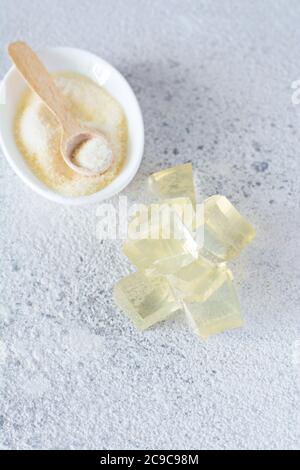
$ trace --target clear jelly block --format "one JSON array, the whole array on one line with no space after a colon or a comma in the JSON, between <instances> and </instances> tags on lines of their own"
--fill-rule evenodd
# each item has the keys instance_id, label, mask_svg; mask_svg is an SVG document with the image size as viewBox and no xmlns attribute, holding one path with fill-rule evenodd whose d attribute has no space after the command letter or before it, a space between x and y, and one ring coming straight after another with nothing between
<instances>
[{"instance_id":1,"label":"clear jelly block","mask_svg":"<svg viewBox=\"0 0 300 470\"><path fill-rule=\"evenodd\" d=\"M140 270L152 270L162 274L174 273L197 258L198 254L198 247L191 233L183 223L177 213L172 209L166 207L168 210L155 216L149 214L149 218L144 218L147 222L139 231L139 238L128 238L123 245L123 251L131 263L135 265ZM130 224L133 225L136 221L132 220Z\"/></svg>"},{"instance_id":2,"label":"clear jelly block","mask_svg":"<svg viewBox=\"0 0 300 470\"><path fill-rule=\"evenodd\" d=\"M132 321L136 328L143 330L151 326L160 321L164 320L181 307L174 295L166 278L162 276L150 276L140 272L135 272L120 280L114 287L114 299L117 304Z\"/></svg>"},{"instance_id":3,"label":"clear jelly block","mask_svg":"<svg viewBox=\"0 0 300 470\"><path fill-rule=\"evenodd\" d=\"M203 254L210 254L217 258L217 260L226 261L238 256L240 252L255 236L255 230L239 212L235 208L225 196L215 195L204 200L204 241Z\"/></svg>"},{"instance_id":4,"label":"clear jelly block","mask_svg":"<svg viewBox=\"0 0 300 470\"><path fill-rule=\"evenodd\" d=\"M131 228L141 230L142 224L149 219L149 211L151 208L156 206L162 210L162 208L166 208L171 211L175 211L184 225L192 232L194 232L198 226L203 225L203 204L194 206L190 198L186 197L178 197L176 198L166 199L158 203L153 203L148 206L146 205L140 205L139 208L130 220L129 223L129 231L131 231Z\"/></svg>"},{"instance_id":5,"label":"clear jelly block","mask_svg":"<svg viewBox=\"0 0 300 470\"><path fill-rule=\"evenodd\" d=\"M209 298L224 282L227 279L228 271L225 263L218 264L214 264L208 260L199 255L198 259L173 274L168 275L168 279L176 295L188 302L203 302Z\"/></svg>"},{"instance_id":6,"label":"clear jelly block","mask_svg":"<svg viewBox=\"0 0 300 470\"><path fill-rule=\"evenodd\" d=\"M239 303L235 289L232 282L232 276L230 272L228 272L226 279L221 286L210 295L205 302L187 301L183 301L183 306L188 319L190 322L195 333L202 337L203 339L207 339L211 335L216 334L226 330L240 327L243 323L240 312Z\"/></svg>"},{"instance_id":7,"label":"clear jelly block","mask_svg":"<svg viewBox=\"0 0 300 470\"><path fill-rule=\"evenodd\" d=\"M149 188L154 195L161 199L165 199L181 197L188 197L194 206L196 202L195 190L193 181L192 164L190 163L186 163L169 168L152 174L149 178Z\"/></svg>"},{"instance_id":8,"label":"clear jelly block","mask_svg":"<svg viewBox=\"0 0 300 470\"><path fill-rule=\"evenodd\" d=\"M189 197L176 197L178 198L167 199L161 202L163 204L167 204L176 211L184 225L192 232L195 232L203 223L204 218L203 215L203 205L198 204L194 205Z\"/></svg>"}]
</instances>

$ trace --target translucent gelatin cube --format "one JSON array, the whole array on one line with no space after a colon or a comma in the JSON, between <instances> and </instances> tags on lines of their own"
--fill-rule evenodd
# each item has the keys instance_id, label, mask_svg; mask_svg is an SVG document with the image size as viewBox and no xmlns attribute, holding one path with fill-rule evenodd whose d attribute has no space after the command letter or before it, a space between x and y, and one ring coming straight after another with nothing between
<instances>
[{"instance_id":1,"label":"translucent gelatin cube","mask_svg":"<svg viewBox=\"0 0 300 470\"><path fill-rule=\"evenodd\" d=\"M150 218L148 228L144 227L140 232L138 239L128 239L123 246L123 251L130 261L133 264L140 270L152 270L162 274L172 273L177 271L197 258L198 254L198 247L190 232L185 226L176 212L172 211L168 211L170 216L155 218Z\"/></svg>"},{"instance_id":2,"label":"translucent gelatin cube","mask_svg":"<svg viewBox=\"0 0 300 470\"><path fill-rule=\"evenodd\" d=\"M168 279L172 287L178 296L188 302L202 302L208 299L225 281L227 279L228 271L225 263L219 264L214 264L208 260L201 256L199 258L188 265L184 267L174 274L168 275Z\"/></svg>"},{"instance_id":3,"label":"translucent gelatin cube","mask_svg":"<svg viewBox=\"0 0 300 470\"><path fill-rule=\"evenodd\" d=\"M215 195L204 201L204 242L203 253L209 253L216 257L218 260L225 261L229 260L237 256L240 252L255 236L255 230L241 215L225 196Z\"/></svg>"},{"instance_id":4,"label":"translucent gelatin cube","mask_svg":"<svg viewBox=\"0 0 300 470\"><path fill-rule=\"evenodd\" d=\"M149 188L154 195L162 199L165 199L181 197L189 197L194 206L196 203L195 190L193 180L192 167L192 163L186 163L157 172L153 174L149 177Z\"/></svg>"},{"instance_id":5,"label":"translucent gelatin cube","mask_svg":"<svg viewBox=\"0 0 300 470\"><path fill-rule=\"evenodd\" d=\"M219 333L229 329L237 328L242 326L243 322L241 317L239 303L235 289L232 283L232 276L230 272L228 272L226 279L220 287L204 302L195 302L183 301L184 309L188 319L190 322L195 333L202 337L203 339L207 339L211 335Z\"/></svg>"},{"instance_id":6,"label":"translucent gelatin cube","mask_svg":"<svg viewBox=\"0 0 300 470\"><path fill-rule=\"evenodd\" d=\"M163 276L149 276L141 272L135 272L120 280L114 287L114 299L117 304L132 321L136 328L142 330L148 328L156 323L165 319L181 307L175 298L168 282Z\"/></svg>"},{"instance_id":7,"label":"translucent gelatin cube","mask_svg":"<svg viewBox=\"0 0 300 470\"><path fill-rule=\"evenodd\" d=\"M193 233L203 222L204 217L203 216L203 205L194 205L189 197L176 197L178 198L173 198L162 201L163 204L167 204L174 210L175 210L178 215L185 226Z\"/></svg>"},{"instance_id":8,"label":"translucent gelatin cube","mask_svg":"<svg viewBox=\"0 0 300 470\"><path fill-rule=\"evenodd\" d=\"M150 210L155 209L160 212L160 216L163 217L163 211L168 210L170 214L175 211L181 221L191 232L195 231L196 227L203 223L203 205L194 206L190 198L186 197L178 197L176 198L166 199L158 203L153 203L149 205L140 205L135 214L131 218L128 224L128 236L131 238L132 231L141 233L145 232L145 223L150 223Z\"/></svg>"}]
</instances>

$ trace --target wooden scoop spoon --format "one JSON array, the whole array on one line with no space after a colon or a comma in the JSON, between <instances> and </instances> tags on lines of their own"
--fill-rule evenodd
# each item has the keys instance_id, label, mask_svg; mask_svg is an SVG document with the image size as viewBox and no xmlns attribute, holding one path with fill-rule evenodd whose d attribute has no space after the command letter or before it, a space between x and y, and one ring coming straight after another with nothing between
<instances>
[{"instance_id":1,"label":"wooden scoop spoon","mask_svg":"<svg viewBox=\"0 0 300 470\"><path fill-rule=\"evenodd\" d=\"M8 47L8 53L20 73L28 84L54 114L60 122L62 128L61 149L62 156L65 162L70 168L78 173L88 176L95 176L103 173L111 166L113 159L113 153L110 145L107 139L100 131L82 126L73 116L68 110L64 97L58 88L55 84L53 79L37 56L26 43L18 41L10 44ZM103 159L101 155L97 155L99 162L96 168L87 168L76 164L73 159L75 150L86 141L96 138L98 140L103 153Z\"/></svg>"}]
</instances>

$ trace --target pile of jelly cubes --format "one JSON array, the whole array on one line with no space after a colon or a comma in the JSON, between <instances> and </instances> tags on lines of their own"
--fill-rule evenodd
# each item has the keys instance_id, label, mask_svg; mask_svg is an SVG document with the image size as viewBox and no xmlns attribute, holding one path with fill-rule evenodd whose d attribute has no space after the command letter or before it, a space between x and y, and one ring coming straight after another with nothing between
<instances>
[{"instance_id":1,"label":"pile of jelly cubes","mask_svg":"<svg viewBox=\"0 0 300 470\"><path fill-rule=\"evenodd\" d=\"M150 230L156 227L156 238L149 235L149 223L146 230L140 232L139 237L128 238L125 242L123 248L124 253L137 270L116 283L114 290L114 298L117 304L131 320L137 329L143 330L161 321L165 320L179 310L183 310L195 333L205 339L214 334L230 329L240 327L242 322L238 298L233 283L233 276L226 263L239 255L240 251L255 237L255 230L240 214L225 196L217 195L211 196L202 203L203 217L198 221L195 215L196 199L191 163L186 163L152 174L149 178L149 186L152 193L159 200L159 204L170 206L174 213L168 238L162 236L164 227L162 220L150 221ZM179 209L188 205L192 208L191 217L183 219L183 212ZM174 237L174 231L181 228L181 237ZM200 244L197 235L200 230L203 235ZM129 224L129 228L135 222L134 217ZM144 211L149 216L149 206Z\"/></svg>"}]
</instances>

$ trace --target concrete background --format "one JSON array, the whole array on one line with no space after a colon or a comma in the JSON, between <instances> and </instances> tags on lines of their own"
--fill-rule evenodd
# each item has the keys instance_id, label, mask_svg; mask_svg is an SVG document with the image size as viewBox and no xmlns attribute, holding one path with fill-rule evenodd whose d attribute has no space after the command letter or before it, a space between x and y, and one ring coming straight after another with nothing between
<instances>
[{"instance_id":1,"label":"concrete background","mask_svg":"<svg viewBox=\"0 0 300 470\"><path fill-rule=\"evenodd\" d=\"M121 254L119 241L103 242L96 239L96 207L65 208L49 202L32 193L15 175L0 151L0 447L11 449L137 449L280 449L299 449L299 358L296 353L299 337L299 109L292 105L292 82L300 78L300 4L297 0L148 1L0 0L0 75L4 75L10 65L4 46L14 39L25 39L35 48L50 46L75 46L93 51L111 62L128 78L139 98L145 119L146 143L144 159L137 177L123 193L132 201L142 202L146 175L161 168L189 160L193 160L199 196L203 197L219 192L229 197L257 228L257 238L233 266L246 324L244 328L217 336L204 343L190 333L182 316L141 334L135 331L114 305L111 295L114 282L128 272L130 266Z\"/></svg>"}]
</instances>

